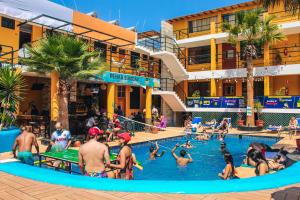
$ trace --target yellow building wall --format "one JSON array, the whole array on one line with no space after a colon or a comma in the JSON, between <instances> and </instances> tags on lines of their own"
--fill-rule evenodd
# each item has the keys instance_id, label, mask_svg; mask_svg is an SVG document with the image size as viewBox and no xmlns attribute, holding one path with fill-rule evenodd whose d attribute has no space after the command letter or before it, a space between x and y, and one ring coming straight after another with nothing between
<instances>
[{"instance_id":1,"label":"yellow building wall","mask_svg":"<svg viewBox=\"0 0 300 200\"><path fill-rule=\"evenodd\" d=\"M272 77L273 81L272 82L273 86L272 87L272 95L276 95L276 92L284 87L288 88L289 94L290 95L299 95L300 93L300 75L291 75L289 76L280 76Z\"/></svg>"},{"instance_id":2,"label":"yellow building wall","mask_svg":"<svg viewBox=\"0 0 300 200\"><path fill-rule=\"evenodd\" d=\"M32 42L36 41L42 38L43 36L42 28L37 26L33 26L32 29Z\"/></svg>"},{"instance_id":3,"label":"yellow building wall","mask_svg":"<svg viewBox=\"0 0 300 200\"><path fill-rule=\"evenodd\" d=\"M12 29L5 28L1 26L0 27L0 45L5 45L14 47L13 48L13 50L15 50L19 49L19 28L18 26L19 22L17 21L15 21L15 28L14 30ZM0 61L3 61L7 59L11 59L12 56L11 55L7 55L0 58ZM3 46L2 49L2 53L9 52L11 52L11 49ZM17 63L18 61L17 56L18 58L18 54L16 51L14 54L14 63ZM2 16L0 16L0 21L2 20ZM10 60L9 62L11 62Z\"/></svg>"}]
</instances>

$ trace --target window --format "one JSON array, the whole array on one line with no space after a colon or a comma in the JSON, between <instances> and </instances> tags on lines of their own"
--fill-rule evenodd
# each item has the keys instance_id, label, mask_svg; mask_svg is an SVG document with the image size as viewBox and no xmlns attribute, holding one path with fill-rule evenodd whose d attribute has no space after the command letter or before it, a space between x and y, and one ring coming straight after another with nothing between
<instances>
[{"instance_id":1,"label":"window","mask_svg":"<svg viewBox=\"0 0 300 200\"><path fill-rule=\"evenodd\" d=\"M205 97L210 96L209 85L210 85L209 82L192 82L188 83L188 96L191 97L198 97L197 93L198 95L199 93L201 97Z\"/></svg>"},{"instance_id":2,"label":"window","mask_svg":"<svg viewBox=\"0 0 300 200\"><path fill-rule=\"evenodd\" d=\"M125 86L118 86L118 98L124 98L125 96L126 91L125 90Z\"/></svg>"},{"instance_id":3,"label":"window","mask_svg":"<svg viewBox=\"0 0 300 200\"><path fill-rule=\"evenodd\" d=\"M1 24L2 27L12 29L14 30L15 28L15 20L4 17L2 17Z\"/></svg>"},{"instance_id":4,"label":"window","mask_svg":"<svg viewBox=\"0 0 300 200\"><path fill-rule=\"evenodd\" d=\"M107 46L106 44L95 41L94 44L94 48L95 50L100 52L100 58L105 59L106 59L107 52L106 48L107 50Z\"/></svg>"},{"instance_id":5,"label":"window","mask_svg":"<svg viewBox=\"0 0 300 200\"><path fill-rule=\"evenodd\" d=\"M126 54L124 49L119 49L119 54L121 55L125 55Z\"/></svg>"},{"instance_id":6,"label":"window","mask_svg":"<svg viewBox=\"0 0 300 200\"><path fill-rule=\"evenodd\" d=\"M231 24L235 24L235 14L226 14L222 16L222 18L223 22L227 22Z\"/></svg>"},{"instance_id":7,"label":"window","mask_svg":"<svg viewBox=\"0 0 300 200\"><path fill-rule=\"evenodd\" d=\"M190 48L188 50L188 64L190 65L197 64L210 63L211 56L210 47L211 46L204 46L200 47Z\"/></svg>"},{"instance_id":8,"label":"window","mask_svg":"<svg viewBox=\"0 0 300 200\"><path fill-rule=\"evenodd\" d=\"M24 46L24 44L27 44L31 43L32 39L32 26L27 24L25 24L21 26L20 27L19 44L19 48L23 48Z\"/></svg>"},{"instance_id":9,"label":"window","mask_svg":"<svg viewBox=\"0 0 300 200\"><path fill-rule=\"evenodd\" d=\"M147 61L148 60L148 56L147 55L143 55L143 61Z\"/></svg>"},{"instance_id":10,"label":"window","mask_svg":"<svg viewBox=\"0 0 300 200\"><path fill-rule=\"evenodd\" d=\"M224 83L223 86L223 96L235 96L235 94L236 84L234 83Z\"/></svg>"},{"instance_id":11,"label":"window","mask_svg":"<svg viewBox=\"0 0 300 200\"><path fill-rule=\"evenodd\" d=\"M133 87L132 85L131 89L132 87L132 91L130 93L130 109L139 109L140 107L140 88L138 87Z\"/></svg>"},{"instance_id":12,"label":"window","mask_svg":"<svg viewBox=\"0 0 300 200\"><path fill-rule=\"evenodd\" d=\"M215 17L217 16L213 17L201 19L191 21L190 20L188 24L189 26L189 33L199 32L203 31L210 30L210 25L212 21L216 22L217 21L217 17Z\"/></svg>"},{"instance_id":13,"label":"window","mask_svg":"<svg viewBox=\"0 0 300 200\"><path fill-rule=\"evenodd\" d=\"M131 67L134 68L138 68L139 67L140 55L140 54L135 52L131 52Z\"/></svg>"},{"instance_id":14,"label":"window","mask_svg":"<svg viewBox=\"0 0 300 200\"><path fill-rule=\"evenodd\" d=\"M227 59L231 59L235 58L235 51L233 50L227 50L225 53L225 58Z\"/></svg>"},{"instance_id":15,"label":"window","mask_svg":"<svg viewBox=\"0 0 300 200\"><path fill-rule=\"evenodd\" d=\"M116 46L112 46L111 49L112 53L117 53L117 47Z\"/></svg>"}]
</instances>

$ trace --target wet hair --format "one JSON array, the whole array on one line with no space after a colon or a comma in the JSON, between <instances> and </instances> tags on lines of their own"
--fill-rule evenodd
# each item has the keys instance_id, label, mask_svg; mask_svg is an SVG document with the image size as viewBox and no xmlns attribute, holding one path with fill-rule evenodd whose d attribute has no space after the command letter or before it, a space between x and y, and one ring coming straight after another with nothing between
<instances>
[{"instance_id":1,"label":"wet hair","mask_svg":"<svg viewBox=\"0 0 300 200\"><path fill-rule=\"evenodd\" d=\"M183 150L179 150L181 151L179 152L181 157L185 157L186 153L186 150L182 149Z\"/></svg>"},{"instance_id":2,"label":"wet hair","mask_svg":"<svg viewBox=\"0 0 300 200\"><path fill-rule=\"evenodd\" d=\"M234 173L234 167L233 158L231 154L227 151L227 152L224 153L224 162L225 160L226 164L230 164L232 168L232 174L231 175L235 174Z\"/></svg>"},{"instance_id":3,"label":"wet hair","mask_svg":"<svg viewBox=\"0 0 300 200\"><path fill-rule=\"evenodd\" d=\"M267 160L266 159L262 153L262 152L255 149L251 149L247 154L247 157L254 161L254 162L258 164L262 161L265 161L267 164Z\"/></svg>"},{"instance_id":4,"label":"wet hair","mask_svg":"<svg viewBox=\"0 0 300 200\"><path fill-rule=\"evenodd\" d=\"M154 146L152 144L149 149L151 153L155 150Z\"/></svg>"},{"instance_id":5,"label":"wet hair","mask_svg":"<svg viewBox=\"0 0 300 200\"><path fill-rule=\"evenodd\" d=\"M190 141L188 139L186 142L186 145L190 143Z\"/></svg>"}]
</instances>

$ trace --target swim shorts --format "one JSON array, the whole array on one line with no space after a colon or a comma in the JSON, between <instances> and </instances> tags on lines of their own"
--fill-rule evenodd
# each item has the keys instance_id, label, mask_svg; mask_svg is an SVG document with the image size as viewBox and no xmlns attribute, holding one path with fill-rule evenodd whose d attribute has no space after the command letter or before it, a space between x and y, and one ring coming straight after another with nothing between
<instances>
[{"instance_id":1,"label":"swim shorts","mask_svg":"<svg viewBox=\"0 0 300 200\"><path fill-rule=\"evenodd\" d=\"M29 165L33 165L34 164L34 160L33 155L31 152L18 152L18 158L21 162Z\"/></svg>"},{"instance_id":2,"label":"swim shorts","mask_svg":"<svg viewBox=\"0 0 300 200\"><path fill-rule=\"evenodd\" d=\"M98 178L108 178L108 176L106 172L104 171L102 172L90 172L88 173L87 171L86 176L88 176Z\"/></svg>"}]
</instances>

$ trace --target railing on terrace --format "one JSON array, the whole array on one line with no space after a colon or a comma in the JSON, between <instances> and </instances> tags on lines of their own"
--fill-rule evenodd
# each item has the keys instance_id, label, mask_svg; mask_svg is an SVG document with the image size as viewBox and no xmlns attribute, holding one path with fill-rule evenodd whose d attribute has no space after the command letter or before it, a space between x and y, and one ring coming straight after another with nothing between
<instances>
[{"instance_id":1,"label":"railing on terrace","mask_svg":"<svg viewBox=\"0 0 300 200\"><path fill-rule=\"evenodd\" d=\"M138 44L154 52L163 51L171 52L175 54L176 58L177 57L184 67L185 69L187 64L187 59L185 51L185 48L183 48L179 47L174 38L159 34L160 35L152 36L148 36L146 33L145 35L144 33L143 38L139 39Z\"/></svg>"},{"instance_id":2,"label":"railing on terrace","mask_svg":"<svg viewBox=\"0 0 300 200\"><path fill-rule=\"evenodd\" d=\"M208 25L202 25L193 27L191 31L188 27L183 29L174 30L174 34L175 34L177 40L185 39L187 38L199 36L212 33L210 31L210 24L206 24ZM300 14L293 14L292 12L286 11L279 11L277 12L271 12L267 13L270 15L274 15L276 17L273 20L274 23L278 23L280 24L288 22L299 21L300 19ZM223 25L224 25L224 21L222 21L216 23L216 33L219 33L224 32ZM234 24L235 22L235 20L229 20L228 23ZM260 16L263 17L263 15Z\"/></svg>"},{"instance_id":3,"label":"railing on terrace","mask_svg":"<svg viewBox=\"0 0 300 200\"><path fill-rule=\"evenodd\" d=\"M186 100L187 96L184 90L180 85L181 84L175 83L177 82L173 79L169 78L160 78L160 88L158 88L159 90L164 91L174 91L184 104L185 102L186 104Z\"/></svg>"},{"instance_id":4,"label":"railing on terrace","mask_svg":"<svg viewBox=\"0 0 300 200\"><path fill-rule=\"evenodd\" d=\"M160 60L158 59L147 56L140 56L129 53L127 53L128 50L124 51L124 53L116 52L113 51L112 48L107 48L106 50L100 49L94 49L99 52L99 57L103 59L107 63L108 69L113 72L123 73L141 76L156 78L160 78ZM20 56L29 56L25 49L21 48L16 50L10 51L3 51L2 49L2 54L0 54L0 64L4 65L7 64L14 65L18 65L19 67L23 67L23 65L20 61ZM34 45L36 43L30 43L30 45Z\"/></svg>"}]
</instances>

